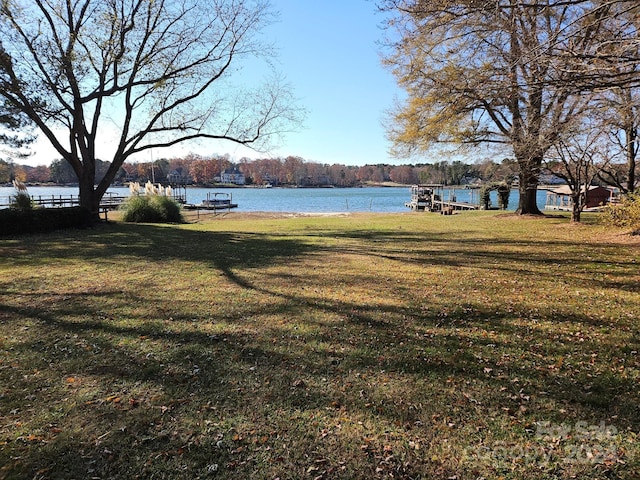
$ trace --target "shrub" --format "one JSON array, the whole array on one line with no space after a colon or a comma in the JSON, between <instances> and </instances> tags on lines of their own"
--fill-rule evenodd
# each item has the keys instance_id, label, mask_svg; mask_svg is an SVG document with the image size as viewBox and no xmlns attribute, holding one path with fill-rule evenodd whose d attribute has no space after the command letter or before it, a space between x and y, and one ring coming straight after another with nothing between
<instances>
[{"instance_id":1,"label":"shrub","mask_svg":"<svg viewBox=\"0 0 640 480\"><path fill-rule=\"evenodd\" d=\"M145 223L180 223L184 221L180 206L176 201L169 197L158 195L151 195L139 196L135 195L128 198L119 208L122 212L122 217L124 222Z\"/></svg>"},{"instance_id":2,"label":"shrub","mask_svg":"<svg viewBox=\"0 0 640 480\"><path fill-rule=\"evenodd\" d=\"M25 192L19 191L15 196L11 197L10 207L21 210L29 210L33 208L33 203L29 194Z\"/></svg>"},{"instance_id":3,"label":"shrub","mask_svg":"<svg viewBox=\"0 0 640 480\"><path fill-rule=\"evenodd\" d=\"M160 213L163 221L173 223L181 223L184 221L180 204L170 197L160 195L151 197L151 204L154 209Z\"/></svg>"},{"instance_id":4,"label":"shrub","mask_svg":"<svg viewBox=\"0 0 640 480\"><path fill-rule=\"evenodd\" d=\"M634 228L634 234L640 234L640 194L635 193L625 195L620 203L614 204L609 204L604 207L604 211L603 219L607 224L624 228Z\"/></svg>"},{"instance_id":5,"label":"shrub","mask_svg":"<svg viewBox=\"0 0 640 480\"><path fill-rule=\"evenodd\" d=\"M132 196L125 201L119 208L122 212L122 219L126 222L153 222L158 221L155 217L155 213L152 208L148 197L140 196Z\"/></svg>"},{"instance_id":6,"label":"shrub","mask_svg":"<svg viewBox=\"0 0 640 480\"><path fill-rule=\"evenodd\" d=\"M480 203L483 209L489 209L491 202L490 195L491 191L497 190L497 196L498 208L504 210L508 209L509 200L511 189L511 185L504 181L502 182L493 182L482 186L479 196L480 198Z\"/></svg>"},{"instance_id":7,"label":"shrub","mask_svg":"<svg viewBox=\"0 0 640 480\"><path fill-rule=\"evenodd\" d=\"M31 233L42 233L65 228L73 228L84 227L91 224L91 216L89 211L80 207L72 207L68 208L49 208L27 209L12 208L0 210L0 236L4 236Z\"/></svg>"},{"instance_id":8,"label":"shrub","mask_svg":"<svg viewBox=\"0 0 640 480\"><path fill-rule=\"evenodd\" d=\"M22 182L13 179L13 185L17 193L12 197L10 197L10 208L22 210L31 210L33 207L33 203L27 189L26 185Z\"/></svg>"}]
</instances>

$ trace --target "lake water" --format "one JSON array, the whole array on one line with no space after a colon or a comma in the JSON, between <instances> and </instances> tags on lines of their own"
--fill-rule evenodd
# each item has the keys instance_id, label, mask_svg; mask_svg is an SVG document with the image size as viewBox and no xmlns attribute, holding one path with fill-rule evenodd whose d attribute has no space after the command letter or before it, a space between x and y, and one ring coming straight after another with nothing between
<instances>
[{"instance_id":1,"label":"lake water","mask_svg":"<svg viewBox=\"0 0 640 480\"><path fill-rule=\"evenodd\" d=\"M410 210L403 204L410 200L410 187L401 187L330 188L238 188L228 189L187 187L187 203L197 204L215 192L231 194L233 203L239 204L236 211L251 212L256 211L309 213L332 212L406 212ZM78 187L28 187L28 191L31 196L78 195ZM449 200L453 194L459 202L468 202L472 200L477 203L478 191L463 189L444 189L444 200ZM15 194L14 187L0 187L0 205L7 204L9 196ZM512 190L509 202L509 209L514 211L518 204L519 195L517 190ZM112 187L107 191L117 195L129 196L129 189L125 187ZM540 210L545 206L546 191L539 191L537 200ZM492 204L497 205L496 192L492 192Z\"/></svg>"}]
</instances>

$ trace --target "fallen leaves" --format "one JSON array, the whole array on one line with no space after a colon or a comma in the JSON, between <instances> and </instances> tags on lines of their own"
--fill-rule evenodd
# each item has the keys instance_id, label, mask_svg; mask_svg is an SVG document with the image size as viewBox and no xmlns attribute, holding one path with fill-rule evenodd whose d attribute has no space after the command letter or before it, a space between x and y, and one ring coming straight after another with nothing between
<instances>
[{"instance_id":1,"label":"fallen leaves","mask_svg":"<svg viewBox=\"0 0 640 480\"><path fill-rule=\"evenodd\" d=\"M533 241L530 232L503 232L506 238L496 243L494 230L473 217L435 228L429 219L404 216L366 219L365 236L351 222L329 227L306 223L304 230L287 223L270 224L276 229L255 233L259 225L232 224L251 233L225 231L226 223L160 229L113 225L107 230L74 240L77 251L63 262L54 255L67 248L67 240L45 239L25 248L38 263L11 270L17 282L7 283L3 303L10 307L0 323L0 405L5 420L0 427L0 446L15 458L60 458L59 466L40 464L23 475L10 470L9 478L32 478L39 469L53 468L41 476L86 478L88 464L104 479L120 469L139 472L141 477L246 478L257 472L268 478L499 478L533 479L542 472L512 461L506 476L491 460L463 463L461 453L466 446L508 445L523 450L532 442L531 424L543 418L586 420L611 405L615 425L633 425L639 367L636 318L640 312L636 291L631 290L638 266L628 260L634 252L606 245L607 279L595 278L575 252L595 246L587 239L559 238L555 229L546 229ZM310 246L309 255L284 255L285 262L264 252L281 239ZM630 464L640 453L635 436L621 428L619 443L627 449L624 459ZM598 473L622 476L617 463L606 459ZM591 470L572 467L553 474L588 478ZM81 288L78 267L90 278L99 277L95 289ZM34 286L30 276L36 269L47 287ZM188 237L189 253L174 249ZM225 253L236 255L231 269L225 262Z\"/></svg>"}]
</instances>

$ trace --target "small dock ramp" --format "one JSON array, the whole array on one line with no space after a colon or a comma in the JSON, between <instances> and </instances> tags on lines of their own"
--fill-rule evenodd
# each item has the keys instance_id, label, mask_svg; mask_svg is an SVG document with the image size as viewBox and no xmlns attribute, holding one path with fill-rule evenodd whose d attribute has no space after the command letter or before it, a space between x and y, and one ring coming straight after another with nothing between
<instances>
[{"instance_id":1,"label":"small dock ramp","mask_svg":"<svg viewBox=\"0 0 640 480\"><path fill-rule=\"evenodd\" d=\"M411 201L405 202L405 206L416 211L423 211L434 212L444 214L451 214L455 211L468 210L475 210L479 209L479 205L467 202L459 202L454 199L444 200L444 186L440 184L420 184L411 186Z\"/></svg>"}]
</instances>

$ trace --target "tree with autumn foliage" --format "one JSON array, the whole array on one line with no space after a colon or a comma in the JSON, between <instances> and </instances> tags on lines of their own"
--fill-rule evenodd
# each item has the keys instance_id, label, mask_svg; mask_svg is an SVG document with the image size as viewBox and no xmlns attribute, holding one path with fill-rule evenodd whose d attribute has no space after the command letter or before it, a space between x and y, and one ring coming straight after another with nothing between
<instances>
[{"instance_id":1,"label":"tree with autumn foliage","mask_svg":"<svg viewBox=\"0 0 640 480\"><path fill-rule=\"evenodd\" d=\"M604 55L600 55L596 67L590 61L610 37L602 35L604 24L614 18L608 4L633 5L628 2L571 1L547 0L532 2L517 0L382 0L379 7L389 14L390 51L384 60L408 95L391 114L389 131L396 155L409 155L426 151L443 144L466 146L485 144L508 148L517 161L519 169L520 201L517 212L524 214L540 214L536 201L538 179L545 156L560 138L572 119L586 111L597 87L593 79L615 78L603 72ZM626 36L633 37L633 31L626 31Z\"/></svg>"},{"instance_id":2,"label":"tree with autumn foliage","mask_svg":"<svg viewBox=\"0 0 640 480\"><path fill-rule=\"evenodd\" d=\"M191 160L189 167L189 174L193 182L197 184L210 184L215 182L216 176L220 177L220 172L218 171L216 162L212 159L204 158L199 158Z\"/></svg>"}]
</instances>

